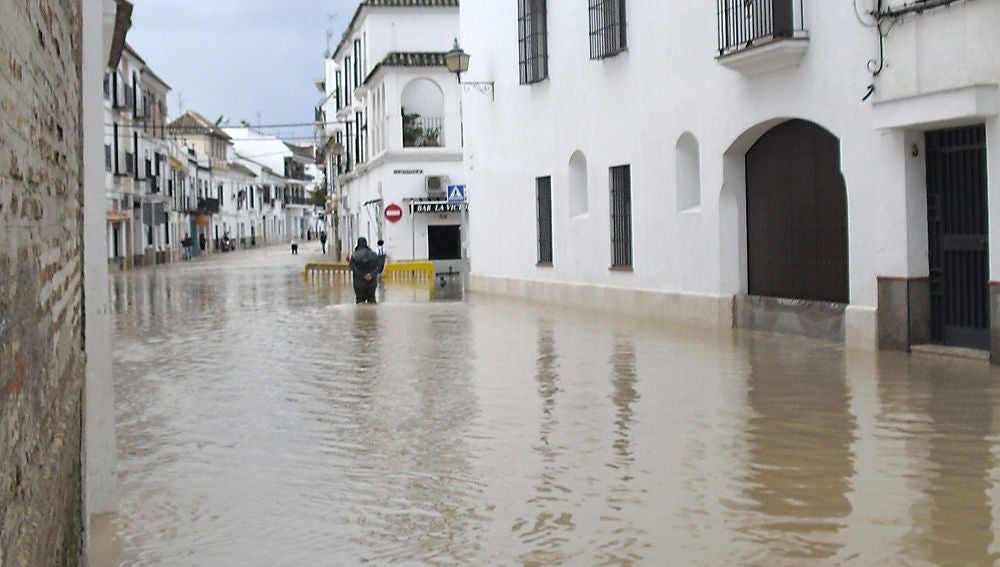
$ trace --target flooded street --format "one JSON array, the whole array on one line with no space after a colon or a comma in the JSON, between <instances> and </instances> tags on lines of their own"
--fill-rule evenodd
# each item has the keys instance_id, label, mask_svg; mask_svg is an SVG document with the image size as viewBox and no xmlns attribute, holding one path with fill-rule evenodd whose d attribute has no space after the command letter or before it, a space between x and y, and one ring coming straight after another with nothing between
<instances>
[{"instance_id":1,"label":"flooded street","mask_svg":"<svg viewBox=\"0 0 1000 567\"><path fill-rule=\"evenodd\" d=\"M682 328L478 295L459 301L431 301L427 290L391 286L378 306L356 306L348 283L304 282L300 271L315 249L293 258L282 246L112 274L120 505L95 564L146 565L994 565L1000 557L1000 372L981 361L892 353L845 352L840 344L762 333Z\"/></svg>"}]
</instances>

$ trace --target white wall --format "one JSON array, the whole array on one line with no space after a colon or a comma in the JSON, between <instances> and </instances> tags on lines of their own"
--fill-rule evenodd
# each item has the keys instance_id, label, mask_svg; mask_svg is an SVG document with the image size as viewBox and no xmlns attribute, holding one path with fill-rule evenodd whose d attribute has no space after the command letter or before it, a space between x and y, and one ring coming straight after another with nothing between
<instances>
[{"instance_id":1,"label":"white wall","mask_svg":"<svg viewBox=\"0 0 1000 567\"><path fill-rule=\"evenodd\" d=\"M462 46L472 57L467 80L496 80L496 101L467 90L464 95L466 156L475 222L471 226L473 273L482 276L655 290L685 294L745 294L744 154L767 129L791 117L810 121L828 130L841 141L841 167L848 193L850 301L871 327L877 299L876 275L919 275L926 267L926 216L921 222L920 168L907 157L911 136L876 129L874 100L861 100L874 80L866 63L878 54L875 32L861 24L848 2L805 2L805 27L809 32L808 49L798 66L750 77L718 64L715 5L702 2L629 2L628 51L610 59L591 61L588 53L586 5L549 1L549 79L527 87L518 84L516 3L465 0L461 11ZM981 6L933 25L934 42L925 37L915 62L891 84L884 70L875 89L908 92L980 81L997 82L996 62L977 41L998 27L996 3L967 3L951 6ZM610 271L608 167L631 164L634 272ZM536 268L535 177L552 176L554 266ZM678 210L676 148L686 132L698 142L701 192L697 208ZM589 175L589 208L584 216L569 215L569 160L576 151L586 156ZM948 58L925 54L936 43L956 42L954 31L971 38L948 47ZM960 52L974 58L956 70L943 69ZM895 52L915 48L905 43L891 47ZM905 39L903 30L891 33Z\"/></svg>"},{"instance_id":2,"label":"white wall","mask_svg":"<svg viewBox=\"0 0 1000 567\"><path fill-rule=\"evenodd\" d=\"M84 409L83 470L84 481L83 510L88 526L91 515L112 512L117 509L117 448L115 430L115 403L111 348L111 325L107 252L106 201L103 144L105 137L103 98L101 85L108 55L104 39L104 3L100 0L84 0L82 7L83 52L82 57L83 105L84 231L83 262L85 295L86 373Z\"/></svg>"}]
</instances>

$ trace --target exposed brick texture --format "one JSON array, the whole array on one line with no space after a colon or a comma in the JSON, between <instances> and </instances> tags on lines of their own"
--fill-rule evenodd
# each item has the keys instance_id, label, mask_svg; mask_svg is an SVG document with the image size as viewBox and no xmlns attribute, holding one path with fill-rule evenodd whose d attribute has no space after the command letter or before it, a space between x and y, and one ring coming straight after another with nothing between
<instances>
[{"instance_id":1,"label":"exposed brick texture","mask_svg":"<svg viewBox=\"0 0 1000 567\"><path fill-rule=\"evenodd\" d=\"M83 369L82 334L82 249L81 0L0 0L0 255L0 509L0 566L76 565L80 550L81 463L80 458Z\"/></svg>"}]
</instances>

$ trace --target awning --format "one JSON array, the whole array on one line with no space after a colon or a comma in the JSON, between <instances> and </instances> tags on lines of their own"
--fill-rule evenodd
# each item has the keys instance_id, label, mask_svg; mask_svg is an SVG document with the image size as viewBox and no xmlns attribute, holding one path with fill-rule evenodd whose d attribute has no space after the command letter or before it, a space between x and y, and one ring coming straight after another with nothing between
<instances>
[{"instance_id":1,"label":"awning","mask_svg":"<svg viewBox=\"0 0 1000 567\"><path fill-rule=\"evenodd\" d=\"M131 218L127 215L119 212L107 211L106 216L107 222L117 223L126 221Z\"/></svg>"}]
</instances>

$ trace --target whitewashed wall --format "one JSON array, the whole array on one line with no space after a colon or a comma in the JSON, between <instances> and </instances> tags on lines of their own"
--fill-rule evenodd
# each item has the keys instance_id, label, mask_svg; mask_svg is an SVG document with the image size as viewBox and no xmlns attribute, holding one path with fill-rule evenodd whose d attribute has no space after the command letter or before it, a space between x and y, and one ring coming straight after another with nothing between
<instances>
[{"instance_id":1,"label":"whitewashed wall","mask_svg":"<svg viewBox=\"0 0 1000 567\"><path fill-rule=\"evenodd\" d=\"M716 6L709 2L628 2L628 52L598 62L589 59L587 8L577 3L548 2L549 79L530 86L518 85L516 3L464 0L461 13L462 45L472 57L467 80L496 80L496 100L465 92L466 157L476 221L471 228L473 273L483 278L655 291L689 297L705 295L725 297L746 292L746 250L742 212L745 187L744 154L767 129L791 117L811 121L830 131L841 143L841 166L847 189L849 222L850 304L848 311L849 343L873 346L878 275L926 275L926 215L912 184L921 182L922 168L908 158L913 135L900 128L884 130L876 127L875 97L862 101L873 82L877 91L915 92L904 75L892 86L884 76L874 79L867 63L879 53L876 33L861 23L850 2L805 1L805 24L810 46L798 66L749 77L717 63ZM917 54L908 77L933 76L942 86L982 81L996 83L995 63L975 41L997 14L996 3L986 3L991 16L955 15L933 32L967 45L947 48L978 57L958 70L943 70L944 62ZM610 271L608 167L631 164L634 272ZM554 260L552 267L536 267L535 177L552 175ZM689 189L678 195L677 147L682 138L698 147L700 198L693 199ZM586 156L589 188L587 214L571 216L569 162L576 151ZM684 151L682 178L691 179L689 151ZM948 31L976 32L976 39L958 39Z\"/></svg>"}]
</instances>

